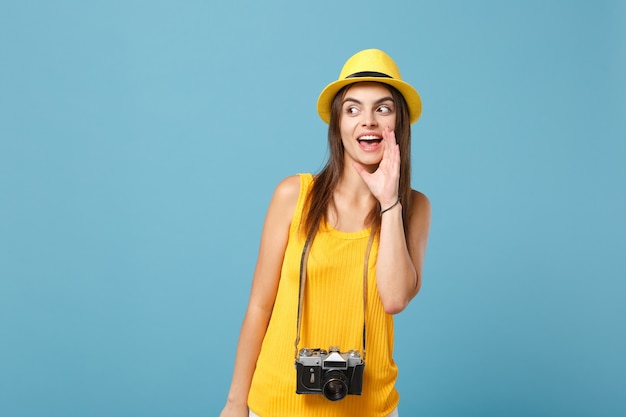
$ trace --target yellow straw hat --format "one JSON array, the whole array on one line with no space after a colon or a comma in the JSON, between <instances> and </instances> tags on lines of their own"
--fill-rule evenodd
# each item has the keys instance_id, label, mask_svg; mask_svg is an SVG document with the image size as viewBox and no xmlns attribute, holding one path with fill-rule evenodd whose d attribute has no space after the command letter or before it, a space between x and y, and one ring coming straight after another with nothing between
<instances>
[{"instance_id":1,"label":"yellow straw hat","mask_svg":"<svg viewBox=\"0 0 626 417\"><path fill-rule=\"evenodd\" d=\"M342 69L338 79L326 86L319 96L317 106L319 115L325 122L329 124L332 101L339 90L343 87L352 83L371 81L384 83L393 86L402 94L406 101L409 109L409 116L411 124L417 121L421 115L422 107L421 99L417 91L409 84L402 80L398 67L390 56L378 49L369 49L358 52L348 59Z\"/></svg>"}]
</instances>

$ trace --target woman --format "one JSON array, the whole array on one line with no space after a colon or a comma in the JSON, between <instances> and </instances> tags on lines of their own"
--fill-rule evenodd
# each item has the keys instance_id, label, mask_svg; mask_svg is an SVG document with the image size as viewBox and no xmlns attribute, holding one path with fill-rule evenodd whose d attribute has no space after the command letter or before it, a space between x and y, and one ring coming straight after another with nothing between
<instances>
[{"instance_id":1,"label":"woman","mask_svg":"<svg viewBox=\"0 0 626 417\"><path fill-rule=\"evenodd\" d=\"M419 291L430 221L430 204L427 198L410 187L410 127L421 115L421 100L415 89L403 81L394 61L381 50L369 49L357 53L346 62L337 81L330 83L318 98L318 114L329 126L330 159L319 175L302 174L287 178L278 185L270 203L263 229L249 303L240 334L232 383L222 417L327 416L397 416L399 395L395 388L397 369L393 359L393 315L402 311ZM341 358L348 358L348 351L355 351L356 363L333 365L347 367L327 383L327 370L321 369L334 345ZM319 362L310 362L311 358L321 358Z\"/></svg>"}]
</instances>

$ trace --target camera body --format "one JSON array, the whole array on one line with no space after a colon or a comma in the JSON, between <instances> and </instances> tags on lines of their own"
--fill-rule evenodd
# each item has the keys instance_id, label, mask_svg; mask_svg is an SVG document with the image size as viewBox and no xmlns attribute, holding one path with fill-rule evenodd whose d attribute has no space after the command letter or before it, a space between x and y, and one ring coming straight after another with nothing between
<instances>
[{"instance_id":1,"label":"camera body","mask_svg":"<svg viewBox=\"0 0 626 417\"><path fill-rule=\"evenodd\" d=\"M346 394L355 395L362 395L363 372L365 365L359 351L353 350L342 352L336 347L331 346L329 350L304 348L299 351L295 364L297 372L297 394L324 394L327 399L334 401L344 398Z\"/></svg>"}]
</instances>

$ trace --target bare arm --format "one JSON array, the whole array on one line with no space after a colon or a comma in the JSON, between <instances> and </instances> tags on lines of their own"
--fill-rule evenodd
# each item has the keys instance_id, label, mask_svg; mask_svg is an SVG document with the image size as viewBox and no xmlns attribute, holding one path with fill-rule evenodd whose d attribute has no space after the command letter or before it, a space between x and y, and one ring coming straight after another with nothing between
<instances>
[{"instance_id":1,"label":"bare arm","mask_svg":"<svg viewBox=\"0 0 626 417\"><path fill-rule=\"evenodd\" d=\"M408 304L418 292L421 286L422 270L430 224L431 210L430 203L426 196L414 190L411 197L413 206L411 218L407 220L409 224L409 235L410 239L408 243L404 231L404 225L402 217L402 210L399 204L382 215L380 235L380 243L376 271L378 290L386 312L390 314L396 314L404 310Z\"/></svg>"},{"instance_id":2,"label":"bare arm","mask_svg":"<svg viewBox=\"0 0 626 417\"><path fill-rule=\"evenodd\" d=\"M258 258L254 273L250 298L241 329L237 348L233 376L226 405L220 415L222 417L239 416L248 417L247 398L256 364L271 315L277 291L283 259L287 243L290 224L299 194L299 178L294 176L284 180L277 186L269 206L262 233Z\"/></svg>"},{"instance_id":3,"label":"bare arm","mask_svg":"<svg viewBox=\"0 0 626 417\"><path fill-rule=\"evenodd\" d=\"M383 132L383 142L384 150L383 157L376 171L370 174L362 167L355 163L355 167L383 209L392 208L384 212L381 219L380 240L376 271L377 286L385 311L389 314L396 314L403 311L419 290L421 285L422 269L430 225L431 209L428 199L422 194L413 190L411 196L413 207L410 219L402 219L402 205L395 204L398 200L398 186L400 167L400 155L393 131L387 128ZM408 221L409 242L404 232L404 221Z\"/></svg>"}]
</instances>

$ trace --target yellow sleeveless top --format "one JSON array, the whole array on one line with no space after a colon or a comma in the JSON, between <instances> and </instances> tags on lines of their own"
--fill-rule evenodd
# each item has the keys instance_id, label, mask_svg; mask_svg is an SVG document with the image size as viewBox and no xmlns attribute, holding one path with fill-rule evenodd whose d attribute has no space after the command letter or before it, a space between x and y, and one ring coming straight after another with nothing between
<instances>
[{"instance_id":1,"label":"yellow sleeveless top","mask_svg":"<svg viewBox=\"0 0 626 417\"><path fill-rule=\"evenodd\" d=\"M348 395L338 401L330 401L321 394L296 394L295 346L298 302L300 260L305 239L299 228L306 198L313 182L312 174L300 174L300 194L290 228L275 304L256 367L248 399L249 408L261 417L384 417L398 406L399 395L395 387L397 368L392 356L394 335L393 318L384 312L377 289L375 270L379 239L374 239L369 260L367 315L366 322L367 330L365 366L363 377L362 395ZM308 260L304 307L299 348L320 348L328 350L330 346L338 346L342 352L354 349L362 351L363 307L363 266L370 229L352 233L340 232L326 224L320 228L312 244Z\"/></svg>"}]
</instances>

